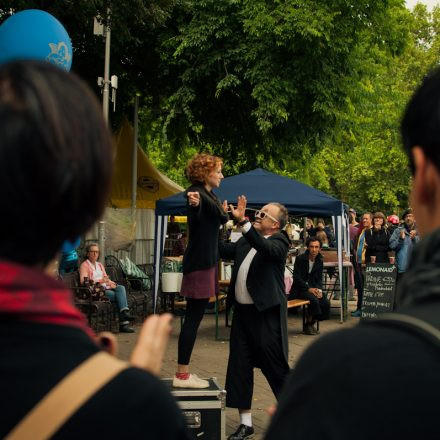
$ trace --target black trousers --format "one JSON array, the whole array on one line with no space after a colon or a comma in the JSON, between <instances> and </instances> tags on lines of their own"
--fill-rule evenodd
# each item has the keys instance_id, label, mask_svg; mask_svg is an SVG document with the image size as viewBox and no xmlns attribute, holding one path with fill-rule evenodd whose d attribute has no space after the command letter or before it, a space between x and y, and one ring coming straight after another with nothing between
<instances>
[{"instance_id":1,"label":"black trousers","mask_svg":"<svg viewBox=\"0 0 440 440\"><path fill-rule=\"evenodd\" d=\"M289 370L286 356L283 350L281 331L280 312L280 306L273 307L260 313L254 305L245 305L235 304L230 339L230 353L228 363L226 381L226 406L241 409L250 409L252 400L254 380L253 368L257 367L261 369L277 399Z\"/></svg>"},{"instance_id":2,"label":"black trousers","mask_svg":"<svg viewBox=\"0 0 440 440\"><path fill-rule=\"evenodd\" d=\"M324 320L328 320L330 316L330 301L323 296L322 298L318 298L314 295L308 292L304 292L299 296L303 299L310 301L309 310L310 314L312 315L313 319L321 321Z\"/></svg>"},{"instance_id":3,"label":"black trousers","mask_svg":"<svg viewBox=\"0 0 440 440\"><path fill-rule=\"evenodd\" d=\"M191 356L195 342L198 329L209 301L209 298L197 299L187 298L187 303L184 320L178 341L178 364L183 365L189 365Z\"/></svg>"}]
</instances>

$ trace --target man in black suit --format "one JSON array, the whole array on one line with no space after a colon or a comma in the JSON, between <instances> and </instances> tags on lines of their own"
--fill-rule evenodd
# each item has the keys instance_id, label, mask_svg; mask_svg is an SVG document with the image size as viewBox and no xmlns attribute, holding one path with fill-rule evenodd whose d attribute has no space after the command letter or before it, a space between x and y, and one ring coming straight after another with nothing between
<instances>
[{"instance_id":1,"label":"man in black suit","mask_svg":"<svg viewBox=\"0 0 440 440\"><path fill-rule=\"evenodd\" d=\"M240 424L236 432L230 436L228 440L237 440L249 438L255 433L252 426L251 405L253 390L253 367L260 368L277 398L289 370L287 351L287 301L285 293L284 280L285 263L289 246L289 240L286 233L282 230L286 223L288 215L285 207L277 203L270 203L255 213L255 220L253 225L245 218L246 200L245 196L239 196L236 210L230 205L232 214L242 229L243 237L235 243L220 243L220 257L235 260L228 296L228 303L234 303L234 313L230 338L230 351L225 388L227 392L226 403L228 407L239 408Z\"/></svg>"},{"instance_id":2,"label":"man in black suit","mask_svg":"<svg viewBox=\"0 0 440 440\"><path fill-rule=\"evenodd\" d=\"M293 276L293 283L291 291L293 298L305 299L310 301L309 311L305 328L304 333L310 335L314 335L319 332L314 328L315 321L329 319L330 307L330 303L328 299L323 296L322 288L323 266L323 258L320 253L321 245L319 238L315 237L309 237L307 241L307 249L305 253L298 256L295 260Z\"/></svg>"}]
</instances>

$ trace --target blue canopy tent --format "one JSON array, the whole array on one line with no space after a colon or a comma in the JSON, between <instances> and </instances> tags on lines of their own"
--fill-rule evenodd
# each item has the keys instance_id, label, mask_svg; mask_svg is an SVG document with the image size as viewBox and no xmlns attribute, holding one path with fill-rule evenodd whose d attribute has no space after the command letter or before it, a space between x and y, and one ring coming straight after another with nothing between
<instances>
[{"instance_id":1,"label":"blue canopy tent","mask_svg":"<svg viewBox=\"0 0 440 440\"><path fill-rule=\"evenodd\" d=\"M244 194L247 198L247 207L257 209L271 202L278 202L284 204L291 215L332 217L336 235L338 254L339 269L342 274L342 251L344 247L348 255L349 249L349 241L345 205L339 200L296 180L258 168L248 172L225 178L222 182L220 187L214 191L221 201L226 200L230 203L235 204L238 196ZM158 291L160 263L162 256L166 231L167 215L186 215L186 199L183 192L156 201L155 254L155 274L154 281L155 305ZM340 277L341 289L342 291L342 277Z\"/></svg>"}]
</instances>

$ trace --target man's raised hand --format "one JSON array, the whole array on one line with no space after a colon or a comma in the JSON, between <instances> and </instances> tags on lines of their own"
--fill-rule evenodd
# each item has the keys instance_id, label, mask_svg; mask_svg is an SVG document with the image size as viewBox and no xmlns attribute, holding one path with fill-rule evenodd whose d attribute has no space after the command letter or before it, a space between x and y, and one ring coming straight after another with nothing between
<instances>
[{"instance_id":1,"label":"man's raised hand","mask_svg":"<svg viewBox=\"0 0 440 440\"><path fill-rule=\"evenodd\" d=\"M234 208L234 206L229 204L231 212L233 216L237 221L241 221L245 218L245 214L247 203L247 201L246 196L242 195L238 196L237 203L237 208Z\"/></svg>"}]
</instances>

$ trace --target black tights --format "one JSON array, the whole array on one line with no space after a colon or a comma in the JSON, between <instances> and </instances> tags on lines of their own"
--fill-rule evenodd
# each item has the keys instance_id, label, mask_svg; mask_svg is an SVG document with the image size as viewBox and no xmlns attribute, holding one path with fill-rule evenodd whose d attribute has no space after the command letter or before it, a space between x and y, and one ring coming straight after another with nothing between
<instances>
[{"instance_id":1,"label":"black tights","mask_svg":"<svg viewBox=\"0 0 440 440\"><path fill-rule=\"evenodd\" d=\"M187 298L187 302L184 320L179 337L178 344L178 365L189 365L192 352L195 342L198 328L203 317L205 309L209 301L209 298L197 299Z\"/></svg>"}]
</instances>

